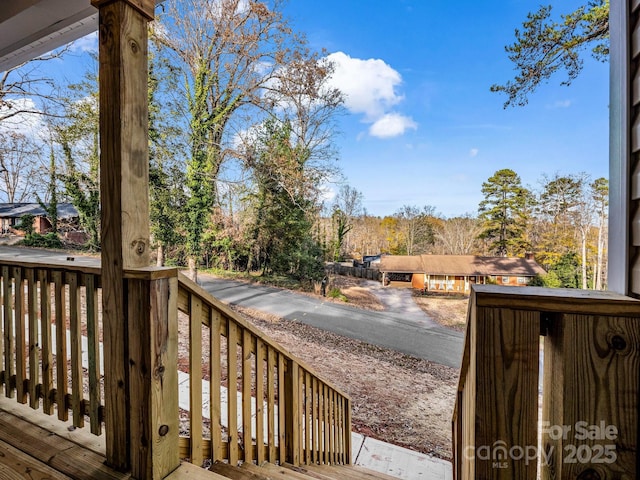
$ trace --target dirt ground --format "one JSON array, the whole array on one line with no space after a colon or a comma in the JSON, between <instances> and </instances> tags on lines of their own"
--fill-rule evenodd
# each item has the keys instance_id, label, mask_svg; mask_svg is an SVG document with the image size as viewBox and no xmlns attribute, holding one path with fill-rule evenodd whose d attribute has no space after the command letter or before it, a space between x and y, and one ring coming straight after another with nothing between
<instances>
[{"instance_id":1,"label":"dirt ground","mask_svg":"<svg viewBox=\"0 0 640 480\"><path fill-rule=\"evenodd\" d=\"M234 308L289 351L311 365L324 378L334 383L352 398L352 429L368 436L445 459L451 459L451 420L458 374L457 370L328 332L297 322L288 321L246 309Z\"/></svg>"},{"instance_id":2,"label":"dirt ground","mask_svg":"<svg viewBox=\"0 0 640 480\"><path fill-rule=\"evenodd\" d=\"M438 295L428 295L414 294L414 301L419 305L422 310L437 322L442 325L456 330L464 332L466 324L469 299L467 297L453 296L444 294Z\"/></svg>"},{"instance_id":3,"label":"dirt ground","mask_svg":"<svg viewBox=\"0 0 640 480\"><path fill-rule=\"evenodd\" d=\"M353 403L353 429L374 438L445 459L451 459L451 419L459 370L440 365L328 332L297 322L292 322L251 310L234 308L292 353L314 367L320 375L335 383L350 395ZM468 299L456 297L417 296L413 298L424 311L442 325L464 331ZM370 290L363 286L363 279L343 276L330 276L328 290L336 286L347 299L347 304L371 310L384 310L384 306ZM330 301L341 302L345 300L326 298Z\"/></svg>"}]
</instances>

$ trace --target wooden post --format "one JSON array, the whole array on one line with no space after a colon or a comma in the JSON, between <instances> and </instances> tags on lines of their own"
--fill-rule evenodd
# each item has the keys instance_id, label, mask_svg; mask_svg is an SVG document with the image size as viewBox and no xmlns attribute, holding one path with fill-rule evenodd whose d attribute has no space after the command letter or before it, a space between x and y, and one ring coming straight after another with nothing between
<instances>
[{"instance_id":1,"label":"wooden post","mask_svg":"<svg viewBox=\"0 0 640 480\"><path fill-rule=\"evenodd\" d=\"M537 447L539 342L540 318L539 313L495 308L478 308L471 328L475 331L476 340L471 346L470 354L473 358L476 389L474 403L475 413L474 418L467 418L475 427L475 442L473 450L461 452L475 467L475 478L497 479L508 478L536 478L538 460L520 457L520 452L529 452Z\"/></svg>"},{"instance_id":2,"label":"wooden post","mask_svg":"<svg viewBox=\"0 0 640 480\"><path fill-rule=\"evenodd\" d=\"M129 452L137 447L129 444L129 406L127 402L129 385L127 362L128 345L124 285L124 269L149 266L148 141L147 68L147 22L153 19L155 0L92 0L92 4L99 9L100 150L101 229L104 343L105 365L105 403L106 450L108 464L123 471L130 467Z\"/></svg>"},{"instance_id":3,"label":"wooden post","mask_svg":"<svg viewBox=\"0 0 640 480\"><path fill-rule=\"evenodd\" d=\"M133 478L154 480L164 478L179 466L179 447L178 373L175 367L178 361L177 346L177 308L178 286L176 269L160 269L149 267L149 269L135 269L135 278L128 278L129 349L131 409L130 413L131 437L131 469Z\"/></svg>"},{"instance_id":4,"label":"wooden post","mask_svg":"<svg viewBox=\"0 0 640 480\"><path fill-rule=\"evenodd\" d=\"M564 314L557 315L550 323L544 346L544 368L542 442L543 461L542 465L542 479L607 478L637 478L638 393L640 388L637 366L640 359L640 342L636 317Z\"/></svg>"}]
</instances>

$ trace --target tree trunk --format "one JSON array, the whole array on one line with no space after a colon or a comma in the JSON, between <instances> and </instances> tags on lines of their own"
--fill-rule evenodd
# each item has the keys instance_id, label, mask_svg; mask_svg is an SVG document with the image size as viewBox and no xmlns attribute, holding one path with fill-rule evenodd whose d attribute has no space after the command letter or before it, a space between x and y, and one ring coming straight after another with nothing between
<instances>
[{"instance_id":1,"label":"tree trunk","mask_svg":"<svg viewBox=\"0 0 640 480\"><path fill-rule=\"evenodd\" d=\"M602 290L602 279L603 253L604 247L603 230L603 226L604 222L601 216L600 224L598 230L597 253L597 269L595 275L595 282L594 282L596 290Z\"/></svg>"},{"instance_id":2,"label":"tree trunk","mask_svg":"<svg viewBox=\"0 0 640 480\"><path fill-rule=\"evenodd\" d=\"M156 265L159 267L163 267L165 262L165 254L164 245L160 243L157 248L157 260Z\"/></svg>"},{"instance_id":3,"label":"tree trunk","mask_svg":"<svg viewBox=\"0 0 640 480\"><path fill-rule=\"evenodd\" d=\"M196 260L193 256L189 256L188 259L188 277L193 281L197 283L197 271Z\"/></svg>"},{"instance_id":4,"label":"tree trunk","mask_svg":"<svg viewBox=\"0 0 640 480\"><path fill-rule=\"evenodd\" d=\"M582 267L582 289L587 289L587 258L586 249L587 237L586 232L584 229L581 233Z\"/></svg>"}]
</instances>

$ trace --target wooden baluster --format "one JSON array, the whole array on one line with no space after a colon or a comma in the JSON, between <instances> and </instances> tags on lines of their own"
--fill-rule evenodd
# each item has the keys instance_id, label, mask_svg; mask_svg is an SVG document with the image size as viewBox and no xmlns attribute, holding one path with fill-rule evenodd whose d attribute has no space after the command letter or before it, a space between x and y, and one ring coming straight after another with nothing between
<instances>
[{"instance_id":1,"label":"wooden baluster","mask_svg":"<svg viewBox=\"0 0 640 480\"><path fill-rule=\"evenodd\" d=\"M227 364L228 366L228 422L229 462L231 466L236 466L238 462L238 416L237 393L237 357L238 335L236 323L226 318L228 324L227 350L228 354Z\"/></svg>"},{"instance_id":2,"label":"wooden baluster","mask_svg":"<svg viewBox=\"0 0 640 480\"><path fill-rule=\"evenodd\" d=\"M330 455L331 449L331 444L330 440L331 432L331 412L330 408L331 404L330 399L330 391L328 385L323 385L324 422L324 464L331 465L331 459Z\"/></svg>"},{"instance_id":3,"label":"wooden baluster","mask_svg":"<svg viewBox=\"0 0 640 480\"><path fill-rule=\"evenodd\" d=\"M338 398L339 412L338 433L339 459L339 463L343 465L345 462L345 451L344 449L345 445L344 438L345 434L344 423L344 397L340 394Z\"/></svg>"},{"instance_id":4,"label":"wooden baluster","mask_svg":"<svg viewBox=\"0 0 640 480\"><path fill-rule=\"evenodd\" d=\"M27 388L25 384L27 376L25 349L26 334L24 300L24 287L23 276L21 267L13 267L15 302L14 300L15 318L16 358L16 393L18 402L24 404L27 400Z\"/></svg>"},{"instance_id":5,"label":"wooden baluster","mask_svg":"<svg viewBox=\"0 0 640 480\"><path fill-rule=\"evenodd\" d=\"M265 371L264 367L265 357L265 349L264 342L258 338L256 340L256 365L255 369L256 375L256 406L255 410L256 420L256 461L259 466L265 461L264 438L264 377Z\"/></svg>"},{"instance_id":6,"label":"wooden baluster","mask_svg":"<svg viewBox=\"0 0 640 480\"><path fill-rule=\"evenodd\" d=\"M249 463L253 462L252 427L252 397L251 393L252 381L251 369L252 365L252 358L253 337L247 329L242 329L242 353L243 357L242 368L242 410L243 438L244 461Z\"/></svg>"},{"instance_id":7,"label":"wooden baluster","mask_svg":"<svg viewBox=\"0 0 640 480\"><path fill-rule=\"evenodd\" d=\"M301 451L301 434L300 430L301 422L301 393L300 370L298 363L291 359L287 359L285 375L285 432L286 454L287 461L295 466L299 466L301 461L300 455Z\"/></svg>"},{"instance_id":8,"label":"wooden baluster","mask_svg":"<svg viewBox=\"0 0 640 480\"><path fill-rule=\"evenodd\" d=\"M88 344L88 366L89 388L89 412L91 432L96 435L101 435L101 420L99 416L99 412L101 400L100 379L100 357L98 323L98 313L97 290L95 283L95 277L91 274L83 274L83 282L85 286L86 304L86 321Z\"/></svg>"},{"instance_id":9,"label":"wooden baluster","mask_svg":"<svg viewBox=\"0 0 640 480\"><path fill-rule=\"evenodd\" d=\"M331 388L329 392L330 400L330 432L329 443L330 463L335 466L336 462L336 422L337 424L336 415L336 402L335 391Z\"/></svg>"},{"instance_id":10,"label":"wooden baluster","mask_svg":"<svg viewBox=\"0 0 640 480\"><path fill-rule=\"evenodd\" d=\"M203 422L202 415L202 303L199 297L192 295L190 299L190 334L189 338L190 344L189 357L190 379L190 424L191 450L190 455L192 463L199 466L203 464L203 447L202 442L203 438L202 427Z\"/></svg>"},{"instance_id":11,"label":"wooden baluster","mask_svg":"<svg viewBox=\"0 0 640 480\"><path fill-rule=\"evenodd\" d=\"M29 404L32 409L37 409L39 405L38 389L39 377L39 343L37 311L37 287L35 279L35 273L33 269L27 268L25 274L27 281L27 294L29 327Z\"/></svg>"},{"instance_id":12,"label":"wooden baluster","mask_svg":"<svg viewBox=\"0 0 640 480\"><path fill-rule=\"evenodd\" d=\"M311 451L312 445L311 441L312 435L312 417L311 413L312 409L311 390L311 377L309 371L304 371L304 393L303 395L304 401L304 461L307 465L311 463Z\"/></svg>"},{"instance_id":13,"label":"wooden baluster","mask_svg":"<svg viewBox=\"0 0 640 480\"><path fill-rule=\"evenodd\" d=\"M315 376L312 378L311 391L311 428L310 432L311 436L311 462L314 464L318 462L318 380Z\"/></svg>"},{"instance_id":14,"label":"wooden baluster","mask_svg":"<svg viewBox=\"0 0 640 480\"><path fill-rule=\"evenodd\" d=\"M56 333L56 386L57 392L56 396L58 416L59 421L68 421L68 411L66 403L66 396L68 392L67 346L66 309L66 304L65 285L63 281L63 274L60 270L52 271L52 280L54 284L55 317Z\"/></svg>"},{"instance_id":15,"label":"wooden baluster","mask_svg":"<svg viewBox=\"0 0 640 480\"><path fill-rule=\"evenodd\" d=\"M11 380L14 369L14 346L13 342L14 334L13 303L12 280L10 276L10 267L6 266L2 266L2 294L4 310L4 370L5 396L9 398L13 398L13 389L11 384Z\"/></svg>"},{"instance_id":16,"label":"wooden baluster","mask_svg":"<svg viewBox=\"0 0 640 480\"><path fill-rule=\"evenodd\" d=\"M345 460L345 464L350 465L352 464L352 426L351 407L351 403L350 399L345 399L345 453L346 457Z\"/></svg>"},{"instance_id":17,"label":"wooden baluster","mask_svg":"<svg viewBox=\"0 0 640 480\"><path fill-rule=\"evenodd\" d=\"M210 416L211 422L210 426L211 434L211 456L213 462L223 460L222 445L221 416L221 316L219 312L212 309L210 320L210 348L211 352L210 363Z\"/></svg>"},{"instance_id":18,"label":"wooden baluster","mask_svg":"<svg viewBox=\"0 0 640 480\"><path fill-rule=\"evenodd\" d=\"M286 368L285 359L282 353L278 352L278 421L279 461L283 465L287 460L286 435L286 415L288 415L287 404L286 397L287 399L286 376L285 372Z\"/></svg>"},{"instance_id":19,"label":"wooden baluster","mask_svg":"<svg viewBox=\"0 0 640 480\"><path fill-rule=\"evenodd\" d=\"M275 407L276 378L275 373L276 353L272 347L268 345L267 350L267 409L268 447L268 461L275 464L277 460L276 441L277 436L275 428Z\"/></svg>"},{"instance_id":20,"label":"wooden baluster","mask_svg":"<svg viewBox=\"0 0 640 480\"><path fill-rule=\"evenodd\" d=\"M304 403L305 389L305 371L297 365L298 377L297 384L298 388L297 397L297 401L295 402L298 422L297 423L297 430L299 431L297 436L298 440L297 444L299 463L304 462L303 454L304 446L303 429L304 431L305 411Z\"/></svg>"},{"instance_id":21,"label":"wooden baluster","mask_svg":"<svg viewBox=\"0 0 640 480\"><path fill-rule=\"evenodd\" d=\"M41 394L43 398L43 412L49 415L53 414L54 405L52 397L53 383L53 366L52 345L51 322L51 290L47 270L38 270L38 277L40 288L40 296L41 342L42 380Z\"/></svg>"},{"instance_id":22,"label":"wooden baluster","mask_svg":"<svg viewBox=\"0 0 640 480\"><path fill-rule=\"evenodd\" d=\"M321 464L325 463L324 444L325 420L324 403L324 383L319 380L318 383L318 433L317 437L318 451L317 462Z\"/></svg>"},{"instance_id":23,"label":"wooden baluster","mask_svg":"<svg viewBox=\"0 0 640 480\"><path fill-rule=\"evenodd\" d=\"M82 349L81 340L82 336L80 315L81 309L81 303L80 288L77 275L74 271L73 273L67 273L67 281L69 285L69 312L70 334L70 346L72 391L71 404L73 423L75 427L84 427L83 396L83 382Z\"/></svg>"}]
</instances>

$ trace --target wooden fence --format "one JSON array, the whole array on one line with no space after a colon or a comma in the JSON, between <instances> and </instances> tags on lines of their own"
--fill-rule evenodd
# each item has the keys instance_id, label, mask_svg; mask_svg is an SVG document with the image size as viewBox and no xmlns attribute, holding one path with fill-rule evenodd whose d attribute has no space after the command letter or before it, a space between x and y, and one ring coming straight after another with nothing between
<instances>
[{"instance_id":1,"label":"wooden fence","mask_svg":"<svg viewBox=\"0 0 640 480\"><path fill-rule=\"evenodd\" d=\"M358 278L362 278L372 280L380 281L381 279L379 270L371 268L347 266L335 263L328 267L329 273L338 274L336 275L352 276Z\"/></svg>"},{"instance_id":2,"label":"wooden fence","mask_svg":"<svg viewBox=\"0 0 640 480\"><path fill-rule=\"evenodd\" d=\"M454 475L456 479L586 479L637 478L638 464L637 457L640 345L640 301L607 292L527 287L521 288L475 285L470 300L464 353L453 420ZM543 412L539 418L540 401ZM544 339L541 353L541 334Z\"/></svg>"}]
</instances>

